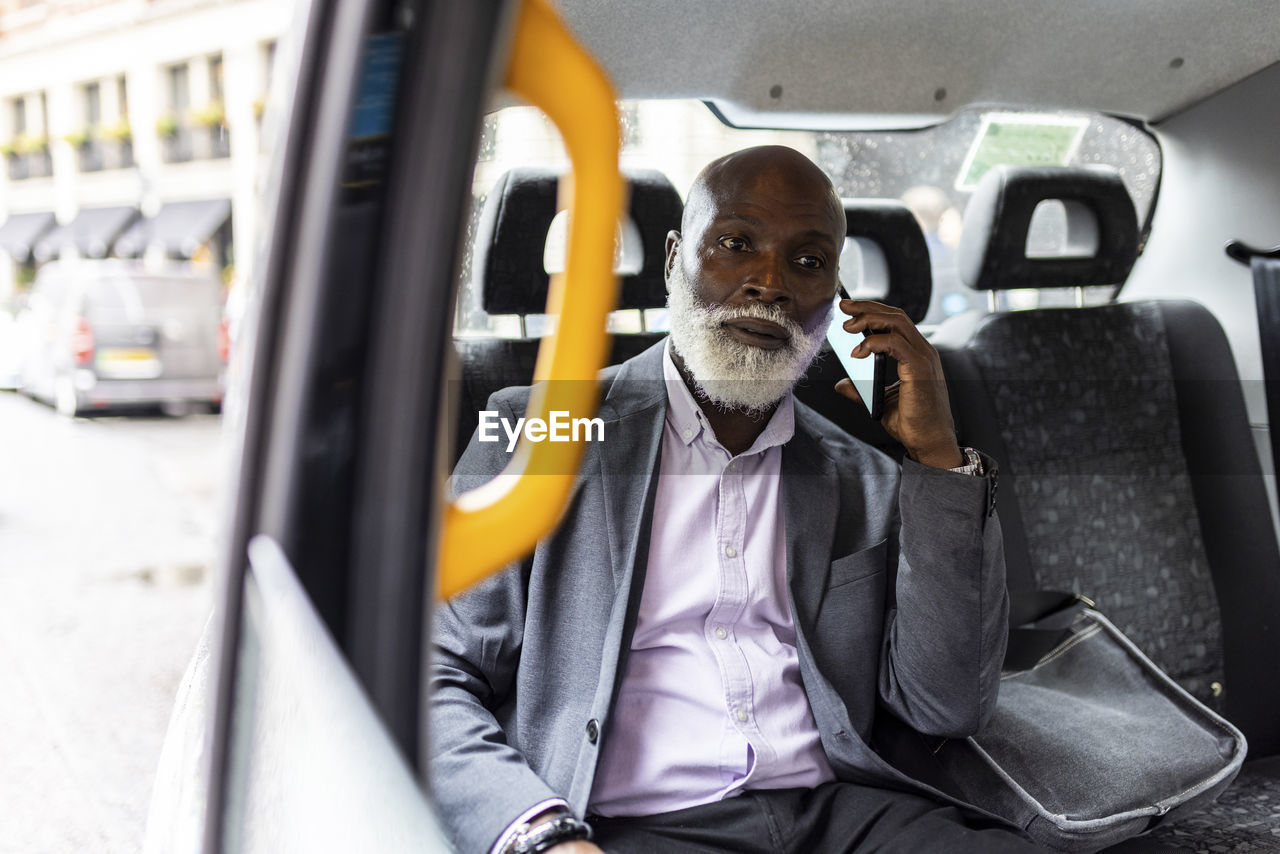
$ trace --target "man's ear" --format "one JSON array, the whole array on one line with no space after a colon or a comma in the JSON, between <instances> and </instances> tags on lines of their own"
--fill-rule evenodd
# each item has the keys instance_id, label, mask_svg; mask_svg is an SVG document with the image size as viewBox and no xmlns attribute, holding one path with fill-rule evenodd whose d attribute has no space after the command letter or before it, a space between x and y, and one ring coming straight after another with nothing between
<instances>
[{"instance_id":1,"label":"man's ear","mask_svg":"<svg viewBox=\"0 0 1280 854\"><path fill-rule=\"evenodd\" d=\"M666 238L666 258L664 268L664 277L667 283L667 290L670 291L670 277L673 267L677 260L681 238L680 232L676 230L670 230Z\"/></svg>"}]
</instances>

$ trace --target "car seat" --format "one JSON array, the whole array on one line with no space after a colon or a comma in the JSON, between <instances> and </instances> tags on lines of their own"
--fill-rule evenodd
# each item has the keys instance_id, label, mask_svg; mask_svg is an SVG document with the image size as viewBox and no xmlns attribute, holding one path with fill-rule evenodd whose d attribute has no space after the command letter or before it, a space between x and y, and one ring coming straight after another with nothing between
<instances>
[{"instance_id":1,"label":"car seat","mask_svg":"<svg viewBox=\"0 0 1280 854\"><path fill-rule=\"evenodd\" d=\"M1067 589L1086 596L1183 687L1245 731L1252 761L1217 804L1121 846L1117 850L1273 850L1280 838L1280 685L1273 672L1280 598L1280 557L1234 360L1220 324L1204 307L1189 301L1110 302L1100 306L964 314L944 322L933 339L944 363L961 441L990 453L1002 467L998 506L1003 525L1010 589ZM1001 166L984 176L966 210L958 263L967 286L985 291L1122 285L1138 254L1139 232L1133 205L1117 172L1087 168ZM1061 201L1067 222L1067 256L1039 257L1026 251L1033 212L1048 199Z\"/></svg>"},{"instance_id":2,"label":"car seat","mask_svg":"<svg viewBox=\"0 0 1280 854\"><path fill-rule=\"evenodd\" d=\"M517 168L502 174L485 201L476 238L472 265L473 279L482 297L482 306L489 315L519 315L521 319L545 312L550 276L544 265L548 237L557 214L558 173L547 169ZM653 170L626 170L630 193L627 249L639 242L638 270L621 276L618 309L646 310L666 307L666 293L664 270L666 233L680 228L684 203L666 175ZM524 335L518 338L480 337L458 338L453 342L461 363L461 384L456 421L454 462L460 457L478 423L478 415L492 393L509 386L529 385L532 381L540 338ZM643 331L613 335L608 364L617 364L639 353L666 335L663 331Z\"/></svg>"}]
</instances>

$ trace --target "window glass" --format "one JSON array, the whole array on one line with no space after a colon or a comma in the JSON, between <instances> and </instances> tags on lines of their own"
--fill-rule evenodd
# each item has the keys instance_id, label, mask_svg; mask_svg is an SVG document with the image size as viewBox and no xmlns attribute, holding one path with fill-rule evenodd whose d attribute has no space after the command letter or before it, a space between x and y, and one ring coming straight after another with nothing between
<instances>
[{"instance_id":1,"label":"window glass","mask_svg":"<svg viewBox=\"0 0 1280 854\"><path fill-rule=\"evenodd\" d=\"M101 122L101 93L100 84L96 82L84 85L84 105L86 125L90 127L95 127Z\"/></svg>"},{"instance_id":2,"label":"window glass","mask_svg":"<svg viewBox=\"0 0 1280 854\"><path fill-rule=\"evenodd\" d=\"M667 175L683 197L698 171L714 157L757 144L784 144L803 152L825 170L843 198L897 198L913 211L925 232L934 275L933 299L924 323L933 324L967 309L986 309L987 295L967 290L957 276L955 258L963 213L978 178L992 166L1002 162L1056 164L1078 166L1101 164L1116 168L1133 199L1141 224L1148 220L1160 175L1160 152L1153 138L1141 129L1116 118L1095 114L965 110L940 125L921 130L898 132L824 132L745 130L727 127L698 101L630 101L621 103L623 168L657 169ZM486 194L504 172L517 166L567 170L568 160L556 129L537 109L513 106L488 115L473 180L473 208L467 236L471 245ZM472 281L469 249L463 265L456 329L458 335L521 335L520 319L487 315ZM1028 245L1039 254L1066 250L1065 214L1049 205L1037 218ZM1031 292L1009 296L1010 308L1075 302L1075 293ZM663 311L647 311L642 322L649 328L663 328ZM534 335L549 327L545 320L525 318L525 334ZM851 245L841 268L860 269L858 249ZM610 324L620 330L641 324L640 317L616 317ZM1086 296L1105 300L1111 290L1101 289Z\"/></svg>"},{"instance_id":3,"label":"window glass","mask_svg":"<svg viewBox=\"0 0 1280 854\"><path fill-rule=\"evenodd\" d=\"M275 67L277 55L277 40L272 40L264 44L262 48L262 70L261 89L264 93L270 90L271 82Z\"/></svg>"},{"instance_id":4,"label":"window glass","mask_svg":"<svg viewBox=\"0 0 1280 854\"><path fill-rule=\"evenodd\" d=\"M223 98L224 85L223 58L221 54L217 54L210 57L208 62L209 74L209 88L211 100L221 102Z\"/></svg>"},{"instance_id":5,"label":"window glass","mask_svg":"<svg viewBox=\"0 0 1280 854\"><path fill-rule=\"evenodd\" d=\"M179 65L171 66L168 70L168 89L170 107L175 114L180 117L185 114L190 105L190 95L188 77L188 65L184 63Z\"/></svg>"},{"instance_id":6,"label":"window glass","mask_svg":"<svg viewBox=\"0 0 1280 854\"><path fill-rule=\"evenodd\" d=\"M92 292L94 299L104 306L122 307L134 303L145 305L173 305L180 304L190 299L190 293L197 289L190 278L174 279L149 276L143 277L116 277L99 280L97 287Z\"/></svg>"}]
</instances>

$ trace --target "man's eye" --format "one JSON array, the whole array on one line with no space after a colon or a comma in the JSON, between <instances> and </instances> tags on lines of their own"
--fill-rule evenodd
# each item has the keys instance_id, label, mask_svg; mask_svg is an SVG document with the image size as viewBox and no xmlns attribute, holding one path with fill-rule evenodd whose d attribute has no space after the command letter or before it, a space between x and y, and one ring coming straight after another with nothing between
<instances>
[{"instance_id":1,"label":"man's eye","mask_svg":"<svg viewBox=\"0 0 1280 854\"><path fill-rule=\"evenodd\" d=\"M747 248L747 243L742 237L730 236L722 238L719 242L721 246L732 251L741 251Z\"/></svg>"},{"instance_id":2,"label":"man's eye","mask_svg":"<svg viewBox=\"0 0 1280 854\"><path fill-rule=\"evenodd\" d=\"M816 270L821 269L825 266L825 262L819 257L811 255L804 255L796 259L796 263L806 268Z\"/></svg>"}]
</instances>

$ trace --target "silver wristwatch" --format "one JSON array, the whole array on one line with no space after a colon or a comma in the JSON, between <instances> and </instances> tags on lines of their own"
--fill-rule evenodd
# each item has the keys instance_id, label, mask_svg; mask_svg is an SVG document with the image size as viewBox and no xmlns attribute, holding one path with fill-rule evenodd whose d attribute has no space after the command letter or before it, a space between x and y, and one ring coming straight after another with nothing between
<instances>
[{"instance_id":1,"label":"silver wristwatch","mask_svg":"<svg viewBox=\"0 0 1280 854\"><path fill-rule=\"evenodd\" d=\"M949 469L949 471L964 474L976 476L984 476L985 470L980 454L974 449L970 447L964 447L961 450L966 462L961 466Z\"/></svg>"},{"instance_id":2,"label":"silver wristwatch","mask_svg":"<svg viewBox=\"0 0 1280 854\"><path fill-rule=\"evenodd\" d=\"M540 823L536 826L524 825L506 850L514 854L538 854L562 842L592 838L592 832L589 825L570 814L562 814L548 821Z\"/></svg>"}]
</instances>

